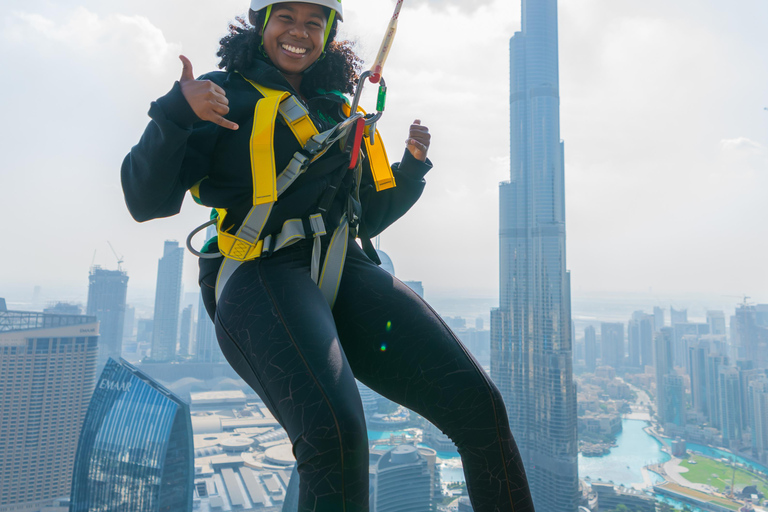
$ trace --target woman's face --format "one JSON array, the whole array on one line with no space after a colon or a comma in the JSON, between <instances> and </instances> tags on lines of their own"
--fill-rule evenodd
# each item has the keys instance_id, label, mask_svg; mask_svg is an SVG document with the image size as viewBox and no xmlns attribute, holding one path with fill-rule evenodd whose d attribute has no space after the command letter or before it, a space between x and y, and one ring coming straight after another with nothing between
<instances>
[{"instance_id":1,"label":"woman's face","mask_svg":"<svg viewBox=\"0 0 768 512\"><path fill-rule=\"evenodd\" d=\"M323 51L323 39L327 21L322 7L318 5L299 2L288 2L273 5L270 17L263 33L263 47L269 58L276 67L285 74L300 74L319 58Z\"/></svg>"}]
</instances>

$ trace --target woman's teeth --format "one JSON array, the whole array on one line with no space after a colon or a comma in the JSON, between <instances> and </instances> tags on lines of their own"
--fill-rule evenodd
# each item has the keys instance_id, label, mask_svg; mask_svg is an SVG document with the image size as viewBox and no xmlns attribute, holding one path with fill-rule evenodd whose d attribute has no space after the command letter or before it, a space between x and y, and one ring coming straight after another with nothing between
<instances>
[{"instance_id":1,"label":"woman's teeth","mask_svg":"<svg viewBox=\"0 0 768 512\"><path fill-rule=\"evenodd\" d=\"M302 48L294 47L283 43L282 48L292 53L301 55L302 54L306 53L306 48Z\"/></svg>"}]
</instances>

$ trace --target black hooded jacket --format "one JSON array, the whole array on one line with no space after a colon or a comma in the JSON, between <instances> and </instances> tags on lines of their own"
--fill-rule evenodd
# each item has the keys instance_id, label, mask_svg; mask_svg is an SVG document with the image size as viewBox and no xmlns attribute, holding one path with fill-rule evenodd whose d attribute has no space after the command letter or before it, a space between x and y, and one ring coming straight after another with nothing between
<instances>
[{"instance_id":1,"label":"black hooded jacket","mask_svg":"<svg viewBox=\"0 0 768 512\"><path fill-rule=\"evenodd\" d=\"M256 61L250 69L239 72L212 72L199 78L210 80L223 88L229 101L230 111L226 117L240 126L236 132L198 118L185 99L177 82L167 94L151 104L149 115L151 120L139 142L124 159L121 175L126 204L132 216L139 222L173 215L179 212L187 190L199 182L200 201L207 206L228 209L226 228L239 226L252 205L253 189L249 145L255 105L262 96L244 77L270 88L295 92L275 67L263 61ZM431 167L431 163L417 161L406 149L402 162L392 165L397 187L379 192L375 191L371 174L366 161L360 191L363 231L371 237L375 236L400 217L419 199L424 187L423 177ZM320 158L281 195L275 204L261 237L279 232L284 221L291 218L305 218L316 211L317 202L327 187L329 171L348 164L350 158L334 147ZM341 121L339 107L344 101L340 95L333 93L319 93L308 98L307 105L311 117L320 132ZM275 159L278 172L283 169L301 146L279 116L275 132ZM340 193L326 217L326 225L333 229L347 203Z\"/></svg>"}]
</instances>

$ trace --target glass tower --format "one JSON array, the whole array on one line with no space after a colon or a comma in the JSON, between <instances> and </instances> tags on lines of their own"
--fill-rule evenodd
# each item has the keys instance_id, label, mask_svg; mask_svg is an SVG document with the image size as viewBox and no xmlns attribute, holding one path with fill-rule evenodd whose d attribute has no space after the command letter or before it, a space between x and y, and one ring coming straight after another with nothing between
<instances>
[{"instance_id":1,"label":"glass tower","mask_svg":"<svg viewBox=\"0 0 768 512\"><path fill-rule=\"evenodd\" d=\"M81 432L76 454L71 487L71 512L92 512L99 511L122 512L187 512L192 510L193 490L193 447L191 421L188 405L169 391L126 362L109 359L96 385Z\"/></svg>"},{"instance_id":2,"label":"glass tower","mask_svg":"<svg viewBox=\"0 0 768 512\"><path fill-rule=\"evenodd\" d=\"M522 31L515 34L510 41L511 180L500 184L500 307L491 314L491 375L505 399L512 430L521 452L537 510L576 512L579 501L576 391L572 376L570 278L566 269L563 143L560 139L557 12L557 0L522 0Z\"/></svg>"},{"instance_id":3,"label":"glass tower","mask_svg":"<svg viewBox=\"0 0 768 512\"><path fill-rule=\"evenodd\" d=\"M176 241L165 241L163 257L159 260L154 311L152 347L151 357L154 362L161 362L173 360L176 354L182 285L182 273L184 250Z\"/></svg>"}]
</instances>

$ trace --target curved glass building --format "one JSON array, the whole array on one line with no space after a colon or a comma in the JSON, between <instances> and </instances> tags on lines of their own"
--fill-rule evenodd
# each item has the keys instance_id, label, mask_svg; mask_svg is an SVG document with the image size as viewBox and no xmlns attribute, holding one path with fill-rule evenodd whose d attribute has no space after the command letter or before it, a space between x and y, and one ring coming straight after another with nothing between
<instances>
[{"instance_id":1,"label":"curved glass building","mask_svg":"<svg viewBox=\"0 0 768 512\"><path fill-rule=\"evenodd\" d=\"M70 512L108 511L113 512L186 512L192 510L193 490L193 442L189 406L178 397L126 362L109 359L98 381L85 418L76 454L72 483Z\"/></svg>"}]
</instances>

